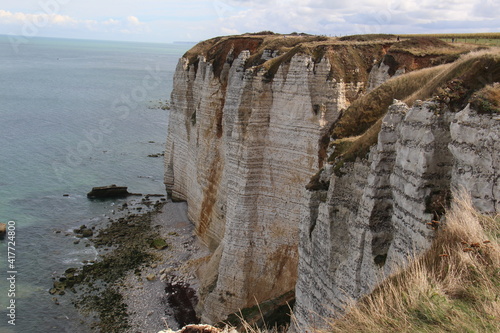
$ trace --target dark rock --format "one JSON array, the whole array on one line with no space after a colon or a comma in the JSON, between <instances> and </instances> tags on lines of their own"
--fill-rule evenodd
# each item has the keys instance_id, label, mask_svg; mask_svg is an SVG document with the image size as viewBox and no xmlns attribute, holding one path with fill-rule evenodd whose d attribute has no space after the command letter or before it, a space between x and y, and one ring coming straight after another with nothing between
<instances>
[{"instance_id":1,"label":"dark rock","mask_svg":"<svg viewBox=\"0 0 500 333\"><path fill-rule=\"evenodd\" d=\"M64 289L66 285L64 282L58 281L54 281L53 285L54 287L54 289L59 290L64 290Z\"/></svg>"},{"instance_id":2,"label":"dark rock","mask_svg":"<svg viewBox=\"0 0 500 333\"><path fill-rule=\"evenodd\" d=\"M93 236L93 230L84 225L83 225L78 229L74 229L74 233L75 233L77 238L87 238Z\"/></svg>"},{"instance_id":3,"label":"dark rock","mask_svg":"<svg viewBox=\"0 0 500 333\"><path fill-rule=\"evenodd\" d=\"M93 190L86 194L88 198L112 198L125 197L134 194L127 192L127 187L121 186L117 186L114 184L112 185L100 187L94 187L91 189Z\"/></svg>"},{"instance_id":4,"label":"dark rock","mask_svg":"<svg viewBox=\"0 0 500 333\"><path fill-rule=\"evenodd\" d=\"M153 157L155 158L164 156L164 153L158 153L156 154L149 154L148 157Z\"/></svg>"},{"instance_id":5,"label":"dark rock","mask_svg":"<svg viewBox=\"0 0 500 333\"><path fill-rule=\"evenodd\" d=\"M198 301L194 289L191 288L189 284L183 283L172 283L170 282L166 284L165 292L167 301L174 314L174 317L180 327L184 326L191 323L199 323L201 319L198 318L194 309Z\"/></svg>"},{"instance_id":6,"label":"dark rock","mask_svg":"<svg viewBox=\"0 0 500 333\"><path fill-rule=\"evenodd\" d=\"M93 235L93 231L90 229L86 229L82 230L82 236L85 237L91 237Z\"/></svg>"},{"instance_id":7,"label":"dark rock","mask_svg":"<svg viewBox=\"0 0 500 333\"><path fill-rule=\"evenodd\" d=\"M65 274L73 274L78 271L77 270L76 268L68 268L65 272Z\"/></svg>"}]
</instances>

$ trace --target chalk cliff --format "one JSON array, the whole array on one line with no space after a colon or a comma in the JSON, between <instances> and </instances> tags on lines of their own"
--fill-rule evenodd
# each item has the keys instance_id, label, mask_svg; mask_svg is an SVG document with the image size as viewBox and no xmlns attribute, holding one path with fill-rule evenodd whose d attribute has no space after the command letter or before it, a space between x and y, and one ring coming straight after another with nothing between
<instances>
[{"instance_id":1,"label":"chalk cliff","mask_svg":"<svg viewBox=\"0 0 500 333\"><path fill-rule=\"evenodd\" d=\"M451 186L461 185L474 191L477 204L487 211L497 211L499 197L497 181L498 129L494 114L480 114L466 106L458 113L445 108L450 102L393 103L392 98L403 99L422 88L421 78L428 79L450 65L434 66L455 60L462 50L441 53L442 44L425 45L436 51L419 57L410 49L419 46L407 41L398 43L389 37L369 41L308 36L247 35L213 39L197 45L180 60L174 78L165 161L165 183L173 198L188 201L188 215L196 226L197 235L206 243L212 254L197 272L201 280L199 311L205 321L216 322L239 310L269 300L292 301L296 289L296 313L300 325L309 326L321 321L319 316L332 316L340 312L347 301L368 292L408 254L426 248L432 238L431 220L439 218L441 203L445 205ZM398 86L387 86L384 82L404 79L409 71L416 74L409 82L400 81ZM379 96L376 107L370 106L368 96ZM439 68L434 72L419 74L424 67ZM466 154L471 148L476 155ZM348 147L344 153L339 147Z\"/></svg>"},{"instance_id":2,"label":"chalk cliff","mask_svg":"<svg viewBox=\"0 0 500 333\"><path fill-rule=\"evenodd\" d=\"M386 277L393 273L410 258L421 253L430 246L435 231L443 222L441 218L454 190L464 189L472 195L474 204L480 212L498 214L500 201L500 120L499 109L487 103L477 103L486 91L500 91L500 86L496 83L500 77L500 56L491 54L485 56L477 55L455 63L414 74L409 79L423 83L419 89L405 91L407 104L396 100L388 108L388 112L363 133L356 133L357 129L352 127L354 137L345 136L345 128L350 126L341 120L333 126L330 161L309 184L308 201L303 210L300 224L299 269L294 313L300 328L305 329L327 326L327 322L342 314L346 305L370 292ZM400 78L384 83L361 100L361 105L371 113L386 109L382 102L372 109L367 105L375 96L381 97L386 86L404 86L405 78ZM440 78L433 85L446 87L436 89L436 96L425 102L411 100L429 90L426 86L434 77ZM498 95L489 100L500 105ZM348 108L347 114L355 108Z\"/></svg>"}]
</instances>

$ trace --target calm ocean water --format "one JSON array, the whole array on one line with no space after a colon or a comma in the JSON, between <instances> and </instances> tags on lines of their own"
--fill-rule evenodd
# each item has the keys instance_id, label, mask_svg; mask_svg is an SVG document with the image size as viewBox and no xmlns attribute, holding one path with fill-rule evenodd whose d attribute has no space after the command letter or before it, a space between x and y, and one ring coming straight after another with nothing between
<instances>
[{"instance_id":1,"label":"calm ocean water","mask_svg":"<svg viewBox=\"0 0 500 333\"><path fill-rule=\"evenodd\" d=\"M86 193L94 186L113 184L128 186L130 192L149 193L164 193L162 158L151 158L146 155L163 152L169 112L155 107L169 98L174 70L178 59L189 47L185 45L92 41L40 38L31 38L27 44L20 45L19 53L11 46L7 36L0 36L0 222L15 221L16 232L15 263L16 276L15 293L16 317L15 326L8 324L9 286L7 279L7 238L0 241L0 332L85 332L89 330L81 325L78 315L65 296L57 296L62 305L56 305L47 291L52 285L52 277L95 257L95 251L91 248L73 244L74 238L65 235L67 231L84 224L96 224L120 202L87 200Z\"/></svg>"}]
</instances>

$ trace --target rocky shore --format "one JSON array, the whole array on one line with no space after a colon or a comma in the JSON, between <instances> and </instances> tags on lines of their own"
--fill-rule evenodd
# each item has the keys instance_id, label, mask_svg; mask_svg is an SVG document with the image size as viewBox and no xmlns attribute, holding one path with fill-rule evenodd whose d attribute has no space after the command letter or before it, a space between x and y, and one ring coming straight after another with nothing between
<instances>
[{"instance_id":1,"label":"rocky shore","mask_svg":"<svg viewBox=\"0 0 500 333\"><path fill-rule=\"evenodd\" d=\"M94 246L99 254L97 260L85 263L84 267L67 269L62 275L54 278L53 286L49 291L53 296L53 300L57 305L60 299L68 297L72 299L72 303L84 314L93 330L101 332L156 332L166 329L178 329L188 324L197 323L198 319L194 310L197 302L196 290L198 283L194 274L197 266L204 261L207 252L194 236L193 227L186 214L186 204L169 202L165 197L145 196L139 200L135 199L121 205L106 226L100 227L81 226L73 231L76 244L84 238L90 246Z\"/></svg>"}]
</instances>

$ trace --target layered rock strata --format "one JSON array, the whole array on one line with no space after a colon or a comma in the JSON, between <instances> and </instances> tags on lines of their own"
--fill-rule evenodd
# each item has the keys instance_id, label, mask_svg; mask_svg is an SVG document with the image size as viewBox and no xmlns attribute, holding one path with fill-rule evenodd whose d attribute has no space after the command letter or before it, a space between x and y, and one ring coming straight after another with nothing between
<instances>
[{"instance_id":1,"label":"layered rock strata","mask_svg":"<svg viewBox=\"0 0 500 333\"><path fill-rule=\"evenodd\" d=\"M297 301L294 313L301 329L325 328L332 319L343 313L345 307L360 297L370 292L384 279L410 258L429 247L439 219L453 189L463 189L472 195L475 206L485 213L497 213L500 201L500 143L499 139L500 119L496 114L481 114L467 106L461 112L453 113L434 102L416 103L412 108L401 102L396 102L390 108L382 123L377 145L370 150L368 158L344 165L341 177L332 172L333 166L327 167L321 176L324 182L330 182L326 189L308 192L309 200L303 212L301 224L301 242L299 248L299 276L296 292Z\"/></svg>"},{"instance_id":2,"label":"layered rock strata","mask_svg":"<svg viewBox=\"0 0 500 333\"><path fill-rule=\"evenodd\" d=\"M188 200L189 217L195 222L198 236L205 241L213 254L200 273L202 280L200 311L206 320L211 322L225 319L227 315L260 302L278 297L294 289L297 275L300 210L306 194L304 186L321 165L323 156L320 139L350 101L365 89L369 68L356 68L352 65L351 82L337 77L327 56L314 61L311 55L297 53L277 66L274 73L261 66L248 67L248 62L253 53L247 50L235 55L234 44L225 55L224 63L205 58L210 51L198 55L195 61L184 58L180 60L174 77L166 155L166 186L174 198ZM360 47L356 57L366 59L369 65L380 60L383 54L383 45L377 45L378 53L364 52ZM264 51L262 61L277 61L278 51Z\"/></svg>"},{"instance_id":3,"label":"layered rock strata","mask_svg":"<svg viewBox=\"0 0 500 333\"><path fill-rule=\"evenodd\" d=\"M213 322L224 320L229 314L268 300L282 299L297 287L297 315L301 325L314 324L318 317L340 313L347 301L371 290L379 277L390 273L399 260L415 250L426 248L433 231L425 224L432 220L435 207L447 200L452 177L458 164L466 165L470 160L451 157L455 151L447 146L456 141L449 127L452 116L445 113L433 114L425 103L410 110L404 104L395 104L383 123L376 148L372 148L368 156L342 166L339 177L333 166L325 166L330 130L354 100L391 78L410 71L448 61L438 53L425 57L416 56L392 40L368 42L329 39L322 37L270 36L240 36L215 39L198 44L180 60L174 78L165 161L166 165L165 184L174 199L187 200L189 217L195 223L198 236L207 244L211 254L198 272L201 282L199 310L203 321ZM304 187L312 177L320 179L321 186ZM455 150L468 148L465 144L456 145Z\"/></svg>"}]
</instances>

